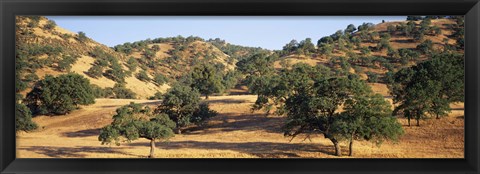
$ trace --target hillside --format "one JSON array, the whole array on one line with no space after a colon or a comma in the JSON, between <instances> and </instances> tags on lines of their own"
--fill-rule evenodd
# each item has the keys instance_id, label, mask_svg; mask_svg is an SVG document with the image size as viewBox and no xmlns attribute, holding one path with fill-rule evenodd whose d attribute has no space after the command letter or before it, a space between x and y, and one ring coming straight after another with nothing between
<instances>
[{"instance_id":1,"label":"hillside","mask_svg":"<svg viewBox=\"0 0 480 174\"><path fill-rule=\"evenodd\" d=\"M117 83L124 83L125 87L135 93L137 98L146 99L158 92L164 93L174 81L189 71L190 67L205 61L214 62L226 71L235 69L236 60L223 52L211 43L203 40L178 37L174 39L155 43L147 41L134 42L135 48L127 52L110 48L89 38L83 33L75 33L62 28L44 17L17 17L17 50L22 50L21 58L17 58L19 63L19 79L31 87L38 79L43 79L45 75L57 75L71 72L79 74L90 80L91 83L101 88L114 88ZM144 71L149 79L144 79L137 77ZM24 95L30 91L26 88L19 93ZM155 79L160 79L160 82Z\"/></svg>"}]
</instances>

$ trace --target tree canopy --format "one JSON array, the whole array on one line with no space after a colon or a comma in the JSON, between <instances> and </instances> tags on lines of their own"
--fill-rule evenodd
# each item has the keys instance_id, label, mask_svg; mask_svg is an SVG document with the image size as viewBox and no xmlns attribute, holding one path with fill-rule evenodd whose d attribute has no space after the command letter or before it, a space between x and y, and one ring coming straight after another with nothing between
<instances>
[{"instance_id":1,"label":"tree canopy","mask_svg":"<svg viewBox=\"0 0 480 174\"><path fill-rule=\"evenodd\" d=\"M150 140L150 153L149 158L154 158L155 141L160 140L167 141L169 138L175 136L172 129L175 128L175 123L171 120L170 120L166 114L159 114L153 113L151 109L147 106L143 106L139 104L131 103L117 109L112 122L110 125L103 127L98 138L103 144L109 144L114 143L119 146L121 141L125 141L130 142L137 139L142 138Z\"/></svg>"},{"instance_id":2,"label":"tree canopy","mask_svg":"<svg viewBox=\"0 0 480 174\"><path fill-rule=\"evenodd\" d=\"M42 114L50 114L61 115L66 114L71 111L77 109L78 105L87 105L95 103L93 92L89 80L77 74L70 73L56 77L49 75L45 76L45 79L38 81L35 85L31 92L28 93L25 102L30 109L35 113Z\"/></svg>"}]
</instances>

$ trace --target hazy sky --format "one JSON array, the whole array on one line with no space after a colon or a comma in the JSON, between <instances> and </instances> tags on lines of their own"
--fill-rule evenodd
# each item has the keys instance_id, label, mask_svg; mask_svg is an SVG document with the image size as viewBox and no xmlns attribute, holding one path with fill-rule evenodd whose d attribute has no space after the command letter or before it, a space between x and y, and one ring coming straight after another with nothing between
<instances>
[{"instance_id":1,"label":"hazy sky","mask_svg":"<svg viewBox=\"0 0 480 174\"><path fill-rule=\"evenodd\" d=\"M265 16L261 17L257 16L247 17L219 16L215 17L211 16L138 16L123 17L121 16L46 16L53 20L60 26L74 32L83 31L91 38L99 42L110 46L147 39L147 38L170 37L181 35L186 37L191 35L200 37L205 39L214 38L221 38L232 44L265 48L270 49L280 49L291 40L295 39L299 41L309 37L315 44L318 39L324 36L332 34L339 29L344 30L348 24L353 24L357 27L364 22L379 23L383 20L388 21L406 20L406 16L300 16L296 17L292 16L287 17L283 16Z\"/></svg>"}]
</instances>

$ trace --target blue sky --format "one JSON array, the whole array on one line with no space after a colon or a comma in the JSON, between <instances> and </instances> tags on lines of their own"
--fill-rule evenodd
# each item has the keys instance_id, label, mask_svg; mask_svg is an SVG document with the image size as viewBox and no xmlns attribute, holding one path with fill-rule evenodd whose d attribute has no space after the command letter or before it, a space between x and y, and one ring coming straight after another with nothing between
<instances>
[{"instance_id":1,"label":"blue sky","mask_svg":"<svg viewBox=\"0 0 480 174\"><path fill-rule=\"evenodd\" d=\"M108 46L143 40L148 38L171 37L179 35L186 36L198 36L205 39L214 38L221 38L232 44L265 48L273 50L280 49L291 40L295 39L299 41L309 37L315 43L321 37L332 34L339 29L344 30L348 24L354 24L356 27L364 22L379 23L383 20L388 21L406 20L406 16L287 16L245 16L241 17L227 16L120 16L48 16L46 17L53 20L60 26L74 32L83 31L91 38Z\"/></svg>"}]
</instances>

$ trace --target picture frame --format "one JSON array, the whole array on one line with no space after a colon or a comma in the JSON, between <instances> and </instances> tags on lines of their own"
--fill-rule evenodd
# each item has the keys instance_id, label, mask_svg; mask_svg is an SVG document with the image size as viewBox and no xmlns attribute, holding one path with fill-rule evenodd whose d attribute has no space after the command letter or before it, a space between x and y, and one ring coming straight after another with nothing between
<instances>
[{"instance_id":1,"label":"picture frame","mask_svg":"<svg viewBox=\"0 0 480 174\"><path fill-rule=\"evenodd\" d=\"M0 81L0 173L428 173L480 173L479 114L479 73L480 42L480 4L478 0L314 0L231 0L227 1L217 0L179 0L175 1L167 0L105 0L101 1L87 0L70 0L66 1L48 0L0 0L0 7L1 14ZM115 15L126 16L171 15L188 16L193 15L216 16L268 16L273 15L277 16L354 15L465 15L465 62L466 81L465 110L465 159L459 159L16 159L14 103L15 99L15 81L14 77L15 71L15 15Z\"/></svg>"}]
</instances>

